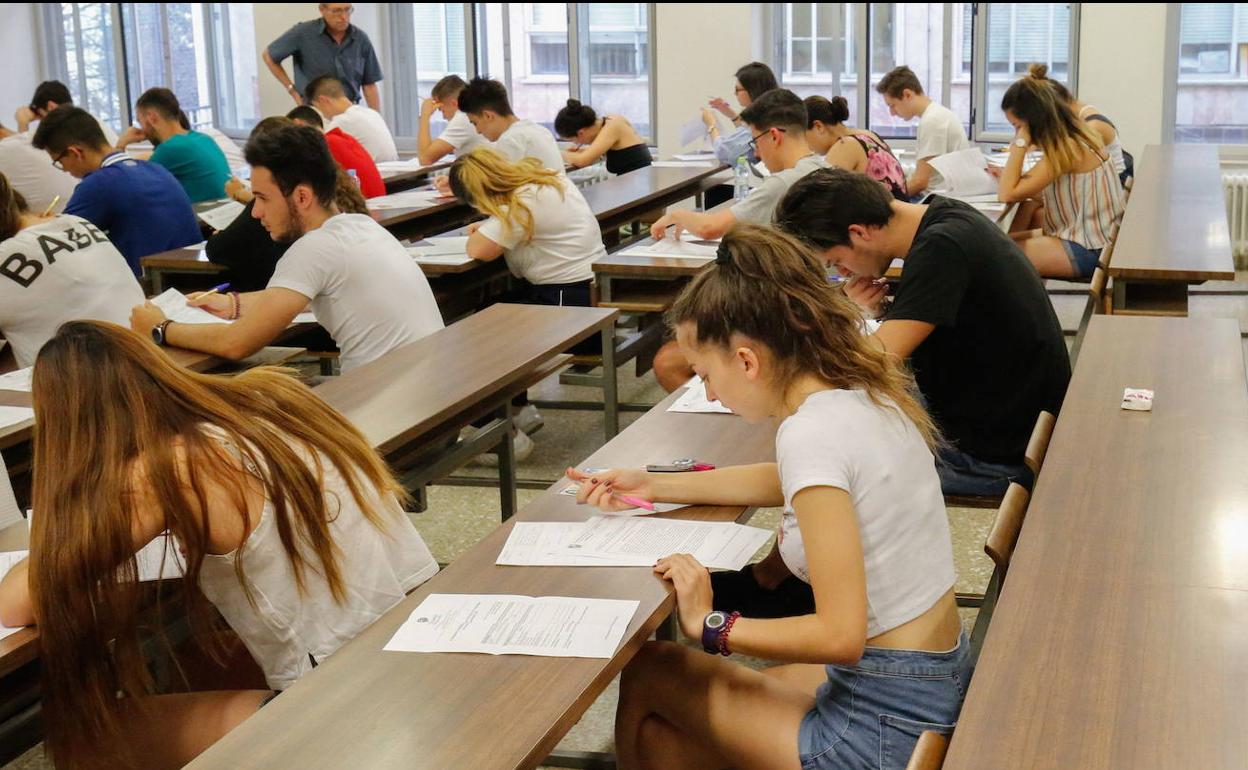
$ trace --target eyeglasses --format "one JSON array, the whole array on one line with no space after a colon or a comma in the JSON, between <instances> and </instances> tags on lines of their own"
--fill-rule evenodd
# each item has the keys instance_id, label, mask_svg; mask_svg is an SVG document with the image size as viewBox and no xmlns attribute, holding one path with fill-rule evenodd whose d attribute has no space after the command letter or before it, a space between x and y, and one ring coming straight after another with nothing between
<instances>
[{"instance_id":1,"label":"eyeglasses","mask_svg":"<svg viewBox=\"0 0 1248 770\"><path fill-rule=\"evenodd\" d=\"M748 147L750 151L757 153L758 144L757 143L760 138L769 134L773 130L783 133L786 132L786 128L774 127L765 130L751 139L748 143Z\"/></svg>"},{"instance_id":2,"label":"eyeglasses","mask_svg":"<svg viewBox=\"0 0 1248 770\"><path fill-rule=\"evenodd\" d=\"M351 5L346 8L327 8L326 12L331 15L338 16L349 16L353 14L354 9Z\"/></svg>"},{"instance_id":3,"label":"eyeglasses","mask_svg":"<svg viewBox=\"0 0 1248 770\"><path fill-rule=\"evenodd\" d=\"M63 171L65 170L62 162L65 157L70 154L70 150L68 149L52 160L52 165L59 170Z\"/></svg>"}]
</instances>

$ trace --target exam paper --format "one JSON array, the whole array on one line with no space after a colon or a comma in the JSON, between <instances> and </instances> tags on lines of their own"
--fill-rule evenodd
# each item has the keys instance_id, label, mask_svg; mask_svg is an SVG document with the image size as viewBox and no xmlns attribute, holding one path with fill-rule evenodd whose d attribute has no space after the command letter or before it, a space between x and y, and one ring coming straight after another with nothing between
<instances>
[{"instance_id":1,"label":"exam paper","mask_svg":"<svg viewBox=\"0 0 1248 770\"><path fill-rule=\"evenodd\" d=\"M566 547L583 533L586 522L516 522L495 563L501 566L611 566L609 561L598 558L583 556L568 551Z\"/></svg>"},{"instance_id":2,"label":"exam paper","mask_svg":"<svg viewBox=\"0 0 1248 770\"><path fill-rule=\"evenodd\" d=\"M13 427L34 419L34 413L33 409L25 407L9 406L0 406L0 430Z\"/></svg>"},{"instance_id":3,"label":"exam paper","mask_svg":"<svg viewBox=\"0 0 1248 770\"><path fill-rule=\"evenodd\" d=\"M33 366L16 370L0 375L0 390L28 392L32 392L32 384Z\"/></svg>"},{"instance_id":4,"label":"exam paper","mask_svg":"<svg viewBox=\"0 0 1248 770\"><path fill-rule=\"evenodd\" d=\"M388 161L376 163L378 170L383 176L388 173L393 174L417 170L423 167L418 157L415 156L405 160ZM446 160L450 160L449 156Z\"/></svg>"},{"instance_id":5,"label":"exam paper","mask_svg":"<svg viewBox=\"0 0 1248 770\"><path fill-rule=\"evenodd\" d=\"M995 152L987 156L987 163L998 168L1005 168L1009 154L1008 152ZM1023 173L1028 172L1043 156L1042 151L1030 151L1024 156L1023 169Z\"/></svg>"},{"instance_id":6,"label":"exam paper","mask_svg":"<svg viewBox=\"0 0 1248 770\"><path fill-rule=\"evenodd\" d=\"M469 236L437 236L426 238L420 243L408 247L408 251L414 255L431 256L457 255L465 256Z\"/></svg>"},{"instance_id":7,"label":"exam paper","mask_svg":"<svg viewBox=\"0 0 1248 770\"><path fill-rule=\"evenodd\" d=\"M235 220L245 209L244 204L231 200L221 205L198 213L199 219L216 231L223 230Z\"/></svg>"},{"instance_id":8,"label":"exam paper","mask_svg":"<svg viewBox=\"0 0 1248 770\"><path fill-rule=\"evenodd\" d=\"M17 505L15 496L3 458L0 456L0 529L18 523L22 518L20 509Z\"/></svg>"},{"instance_id":9,"label":"exam paper","mask_svg":"<svg viewBox=\"0 0 1248 770\"><path fill-rule=\"evenodd\" d=\"M715 161L714 153L710 151L702 151L704 152L686 153L681 153L673 155L673 159L679 161Z\"/></svg>"},{"instance_id":10,"label":"exam paper","mask_svg":"<svg viewBox=\"0 0 1248 770\"><path fill-rule=\"evenodd\" d=\"M642 245L636 245L621 251L621 255L628 256L665 257L701 259L705 261L710 261L716 258L717 246L708 244L702 244L689 240L679 240L672 238L665 239Z\"/></svg>"},{"instance_id":11,"label":"exam paper","mask_svg":"<svg viewBox=\"0 0 1248 770\"><path fill-rule=\"evenodd\" d=\"M998 189L998 182L987 171L987 161L983 153L975 147L930 158L929 163L942 177L942 188L952 197L981 195L995 193Z\"/></svg>"},{"instance_id":12,"label":"exam paper","mask_svg":"<svg viewBox=\"0 0 1248 770\"><path fill-rule=\"evenodd\" d=\"M686 385L686 391L668 408L668 412L704 414L732 414L733 412L718 401L711 401L707 399L705 386L700 377L695 375Z\"/></svg>"},{"instance_id":13,"label":"exam paper","mask_svg":"<svg viewBox=\"0 0 1248 770\"><path fill-rule=\"evenodd\" d=\"M372 198L367 200L368 208L372 211L394 209L426 207L438 202L442 197L436 190L411 190Z\"/></svg>"},{"instance_id":14,"label":"exam paper","mask_svg":"<svg viewBox=\"0 0 1248 770\"><path fill-rule=\"evenodd\" d=\"M654 161L650 164L654 167L665 168L711 168L715 165L713 161L709 160L683 161L674 160L670 161Z\"/></svg>"},{"instance_id":15,"label":"exam paper","mask_svg":"<svg viewBox=\"0 0 1248 770\"><path fill-rule=\"evenodd\" d=\"M385 646L386 651L422 652L455 652L528 655L555 657L610 658L618 647L639 604L636 600L626 600L498 595L429 594Z\"/></svg>"},{"instance_id":16,"label":"exam paper","mask_svg":"<svg viewBox=\"0 0 1248 770\"><path fill-rule=\"evenodd\" d=\"M0 552L0 580L4 577L12 567L28 556L29 551L25 550L20 551L4 552ZM9 627L0 625L0 640L21 630L24 627Z\"/></svg>"},{"instance_id":17,"label":"exam paper","mask_svg":"<svg viewBox=\"0 0 1248 770\"><path fill-rule=\"evenodd\" d=\"M209 323L226 324L231 322L215 316L201 308L188 306L187 297L176 289L169 289L150 300L163 311L167 319L181 323L194 324L204 324Z\"/></svg>"},{"instance_id":18,"label":"exam paper","mask_svg":"<svg viewBox=\"0 0 1248 770\"><path fill-rule=\"evenodd\" d=\"M645 517L619 517L595 516L589 520L579 537L564 546L565 550L577 555L611 560L613 566L652 566L659 559L678 553L691 553L704 567L739 571L771 537L771 531L728 522L713 522Z\"/></svg>"},{"instance_id":19,"label":"exam paper","mask_svg":"<svg viewBox=\"0 0 1248 770\"><path fill-rule=\"evenodd\" d=\"M292 322L296 324L311 323L318 323L318 322L314 313L310 311L305 311L296 315Z\"/></svg>"},{"instance_id":20,"label":"exam paper","mask_svg":"<svg viewBox=\"0 0 1248 770\"><path fill-rule=\"evenodd\" d=\"M185 562L176 538L166 530L135 553L139 582L149 582L164 579L181 578L185 572ZM33 526L34 510L28 510L26 518L28 528Z\"/></svg>"},{"instance_id":21,"label":"exam paper","mask_svg":"<svg viewBox=\"0 0 1248 770\"><path fill-rule=\"evenodd\" d=\"M708 130L700 116L699 116L680 125L679 134L680 146L685 147L707 136Z\"/></svg>"}]
</instances>

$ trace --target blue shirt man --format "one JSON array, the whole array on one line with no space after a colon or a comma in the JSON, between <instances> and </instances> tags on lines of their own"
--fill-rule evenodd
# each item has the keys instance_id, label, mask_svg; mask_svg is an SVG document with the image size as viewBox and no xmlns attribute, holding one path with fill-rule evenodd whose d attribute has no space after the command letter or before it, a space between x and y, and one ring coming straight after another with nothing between
<instances>
[{"instance_id":1,"label":"blue shirt man","mask_svg":"<svg viewBox=\"0 0 1248 770\"><path fill-rule=\"evenodd\" d=\"M378 58L367 34L349 22L353 9L350 4L320 4L322 19L297 23L267 47L264 54L265 63L298 104L302 104L307 83L322 75L332 75L342 82L348 98L358 104L362 95L370 108L380 111L379 95L375 84L383 78ZM294 83L290 83L281 65L285 59L293 57Z\"/></svg>"}]
</instances>

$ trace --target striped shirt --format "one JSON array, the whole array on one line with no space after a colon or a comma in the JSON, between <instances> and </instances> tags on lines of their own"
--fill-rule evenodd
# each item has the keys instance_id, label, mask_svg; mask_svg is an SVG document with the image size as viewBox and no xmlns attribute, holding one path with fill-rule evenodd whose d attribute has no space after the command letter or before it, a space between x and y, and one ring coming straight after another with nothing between
<instances>
[{"instance_id":1,"label":"striped shirt","mask_svg":"<svg viewBox=\"0 0 1248 770\"><path fill-rule=\"evenodd\" d=\"M1105 157L1097 167L1087 172L1070 172L1059 177L1043 190L1044 216L1043 233L1070 241L1092 250L1101 249L1108 245L1125 211L1125 195L1119 178L1109 157Z\"/></svg>"}]
</instances>

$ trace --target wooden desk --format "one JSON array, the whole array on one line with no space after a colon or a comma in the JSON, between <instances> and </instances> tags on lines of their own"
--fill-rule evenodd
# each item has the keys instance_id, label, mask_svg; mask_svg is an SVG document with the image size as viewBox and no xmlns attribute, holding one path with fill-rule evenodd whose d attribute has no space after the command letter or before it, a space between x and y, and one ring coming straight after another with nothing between
<instances>
[{"instance_id":1,"label":"wooden desk","mask_svg":"<svg viewBox=\"0 0 1248 770\"><path fill-rule=\"evenodd\" d=\"M613 307L629 312L647 313L662 312L668 308L688 280L713 264L714 260L677 257L661 257L626 255L617 251L595 261L592 266L599 291L598 306ZM645 238L631 245L646 245L654 242L652 238Z\"/></svg>"},{"instance_id":2,"label":"wooden desk","mask_svg":"<svg viewBox=\"0 0 1248 770\"><path fill-rule=\"evenodd\" d=\"M198 758L189 768L263 767L417 769L473 768L477 770L537 767L675 606L668 588L646 568L572 568L500 567L493 564L512 527L506 523L417 590L358 637ZM500 593L636 599L641 603L613 660L383 652L382 647L428 593ZM692 456L722 465L774 460L774 430L767 425L748 425L736 416L674 414L664 410L682 391L678 391L585 461L584 466L638 466L650 460ZM517 520L584 520L591 511L557 492L561 481L523 509ZM745 518L746 508L689 508L683 517L728 520Z\"/></svg>"},{"instance_id":3,"label":"wooden desk","mask_svg":"<svg viewBox=\"0 0 1248 770\"><path fill-rule=\"evenodd\" d=\"M1248 759L1248 734L1242 718L1248 711L1248 480L1248 393L1238 323L1232 319L1133 318L1093 316L944 767L948 770L1018 768L1065 770L1242 769ZM1120 410L1124 387L1143 387L1157 392L1152 413Z\"/></svg>"},{"instance_id":4,"label":"wooden desk","mask_svg":"<svg viewBox=\"0 0 1248 770\"><path fill-rule=\"evenodd\" d=\"M1134 185L1113 252L1109 273L1112 279L1114 314L1187 315L1187 286L1211 280L1233 280L1235 276L1217 146L1193 145L1149 145L1137 161Z\"/></svg>"},{"instance_id":5,"label":"wooden desk","mask_svg":"<svg viewBox=\"0 0 1248 770\"><path fill-rule=\"evenodd\" d=\"M440 161L433 164L408 170L385 173L381 173L387 195L408 190L424 185L428 180L430 175L438 171L448 169L453 161Z\"/></svg>"},{"instance_id":6,"label":"wooden desk","mask_svg":"<svg viewBox=\"0 0 1248 770\"><path fill-rule=\"evenodd\" d=\"M701 193L715 184L711 177L723 170L724 166L710 168L696 167L671 168L650 166L623 174L587 187L582 190L604 233L608 233L632 222L644 213L665 207L691 197L700 197Z\"/></svg>"}]
</instances>

